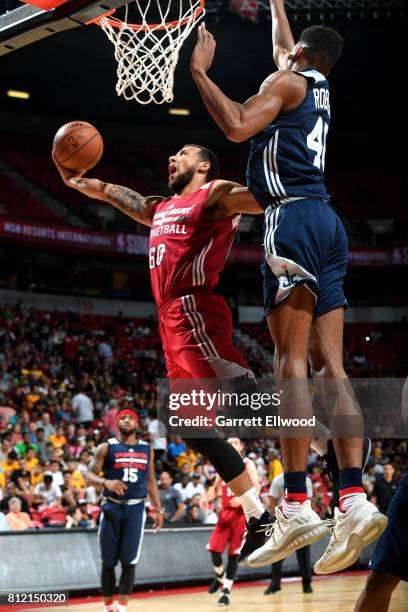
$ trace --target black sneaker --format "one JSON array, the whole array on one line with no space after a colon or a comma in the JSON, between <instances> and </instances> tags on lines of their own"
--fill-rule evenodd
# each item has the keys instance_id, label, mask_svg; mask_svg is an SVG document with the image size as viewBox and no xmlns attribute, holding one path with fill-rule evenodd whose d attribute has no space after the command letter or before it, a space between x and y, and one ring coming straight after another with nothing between
<instances>
[{"instance_id":1,"label":"black sneaker","mask_svg":"<svg viewBox=\"0 0 408 612\"><path fill-rule=\"evenodd\" d=\"M224 575L224 573L220 576L215 575L213 580L209 586L208 591L209 594L212 594L218 591L222 586L222 580L221 580Z\"/></svg>"},{"instance_id":2,"label":"black sneaker","mask_svg":"<svg viewBox=\"0 0 408 612\"><path fill-rule=\"evenodd\" d=\"M339 496L340 488L339 473L340 471L335 452L333 441L330 438L327 443L328 450L326 455L322 456L322 458L325 462L326 470L333 484L333 508L339 506ZM371 452L371 438L365 437L363 441L363 462L362 466L364 470L368 462Z\"/></svg>"},{"instance_id":3,"label":"black sneaker","mask_svg":"<svg viewBox=\"0 0 408 612\"><path fill-rule=\"evenodd\" d=\"M310 584L309 583L307 584L303 584L303 593L313 593L313 590Z\"/></svg>"},{"instance_id":4,"label":"black sneaker","mask_svg":"<svg viewBox=\"0 0 408 612\"><path fill-rule=\"evenodd\" d=\"M272 583L271 583L264 592L264 596L265 595L273 594L280 591L281 589L281 587Z\"/></svg>"},{"instance_id":5,"label":"black sneaker","mask_svg":"<svg viewBox=\"0 0 408 612\"><path fill-rule=\"evenodd\" d=\"M219 598L217 603L221 606L225 606L229 605L230 601L229 597L230 593L231 592L227 589L223 589L222 593Z\"/></svg>"},{"instance_id":6,"label":"black sneaker","mask_svg":"<svg viewBox=\"0 0 408 612\"><path fill-rule=\"evenodd\" d=\"M267 508L259 519L252 517L247 523L247 530L245 536L245 542L241 550L239 558L239 563L244 566L246 558L254 551L264 545L267 538L266 533L271 527L273 523L276 519L269 509Z\"/></svg>"}]
</instances>

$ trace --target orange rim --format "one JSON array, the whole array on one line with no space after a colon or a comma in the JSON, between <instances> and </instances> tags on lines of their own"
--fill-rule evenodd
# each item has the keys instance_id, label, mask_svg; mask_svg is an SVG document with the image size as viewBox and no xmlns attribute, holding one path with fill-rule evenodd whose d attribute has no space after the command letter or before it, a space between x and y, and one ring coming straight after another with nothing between
<instances>
[{"instance_id":1,"label":"orange rim","mask_svg":"<svg viewBox=\"0 0 408 612\"><path fill-rule=\"evenodd\" d=\"M183 19L165 23L166 24L148 24L144 25L127 23L126 27L135 31L159 30L177 27L178 26L187 24L191 19L191 17L187 17ZM116 18L110 19L109 17L115 13L117 9L111 9L102 15L85 23L87 25L94 23L102 28L102 19L112 27L120 28L124 22ZM200 0L200 6L195 9L193 19L197 19L204 11L205 0Z\"/></svg>"}]
</instances>

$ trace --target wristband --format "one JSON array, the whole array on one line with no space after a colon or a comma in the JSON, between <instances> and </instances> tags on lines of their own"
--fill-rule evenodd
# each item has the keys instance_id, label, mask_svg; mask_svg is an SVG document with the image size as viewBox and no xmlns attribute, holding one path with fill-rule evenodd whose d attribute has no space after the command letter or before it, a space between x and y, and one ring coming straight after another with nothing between
<instances>
[{"instance_id":1,"label":"wristband","mask_svg":"<svg viewBox=\"0 0 408 612\"><path fill-rule=\"evenodd\" d=\"M160 509L156 509L156 513L160 515L163 515L165 512L166 511L162 508L158 508Z\"/></svg>"}]
</instances>

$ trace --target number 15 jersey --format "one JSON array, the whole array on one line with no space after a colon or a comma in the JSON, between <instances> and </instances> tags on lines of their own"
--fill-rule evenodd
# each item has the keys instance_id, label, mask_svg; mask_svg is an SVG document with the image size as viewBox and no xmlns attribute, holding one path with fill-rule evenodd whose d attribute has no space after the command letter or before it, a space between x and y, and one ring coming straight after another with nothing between
<instances>
[{"instance_id":1,"label":"number 15 jersey","mask_svg":"<svg viewBox=\"0 0 408 612\"><path fill-rule=\"evenodd\" d=\"M115 498L119 500L125 500L142 498L146 498L148 494L149 464L150 462L150 445L146 442L141 440L137 440L136 444L132 445L125 444L116 438L110 438L108 441L108 452L103 465L103 472L106 479L113 480L119 480L125 483L127 487L124 495L120 496L113 492L105 489L103 495L107 497Z\"/></svg>"},{"instance_id":2,"label":"number 15 jersey","mask_svg":"<svg viewBox=\"0 0 408 612\"><path fill-rule=\"evenodd\" d=\"M261 206L265 209L270 205L277 205L291 198L306 198L327 199L328 195L324 178L324 166L326 147L326 141L330 120L329 86L325 77L315 69L310 68L297 72L307 80L307 90L305 98L299 106L292 110L280 112L273 122L252 138L247 168L247 185Z\"/></svg>"}]
</instances>

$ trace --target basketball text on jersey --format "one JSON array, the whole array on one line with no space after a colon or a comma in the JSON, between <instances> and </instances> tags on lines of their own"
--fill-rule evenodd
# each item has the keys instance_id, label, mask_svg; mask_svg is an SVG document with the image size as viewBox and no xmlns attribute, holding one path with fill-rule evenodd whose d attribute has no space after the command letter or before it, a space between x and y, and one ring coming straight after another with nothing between
<instances>
[{"instance_id":1,"label":"basketball text on jersey","mask_svg":"<svg viewBox=\"0 0 408 612\"><path fill-rule=\"evenodd\" d=\"M218 283L219 274L223 268L239 224L240 215L235 215L219 221L214 221L206 217L206 204L213 182L211 182L192 193L181 196L174 196L159 202L155 207L150 237L149 254L149 263L153 295L159 307L169 299L196 291L212 291Z\"/></svg>"},{"instance_id":2,"label":"basketball text on jersey","mask_svg":"<svg viewBox=\"0 0 408 612\"><path fill-rule=\"evenodd\" d=\"M150 454L150 448L149 444L143 441L139 440L133 445L128 445L115 438L108 439L108 452L103 465L103 471L106 478L110 480L119 480L126 483L127 488L123 496L119 496L112 492L105 490L104 497L113 497L127 500L147 497L147 489L149 472Z\"/></svg>"}]
</instances>

